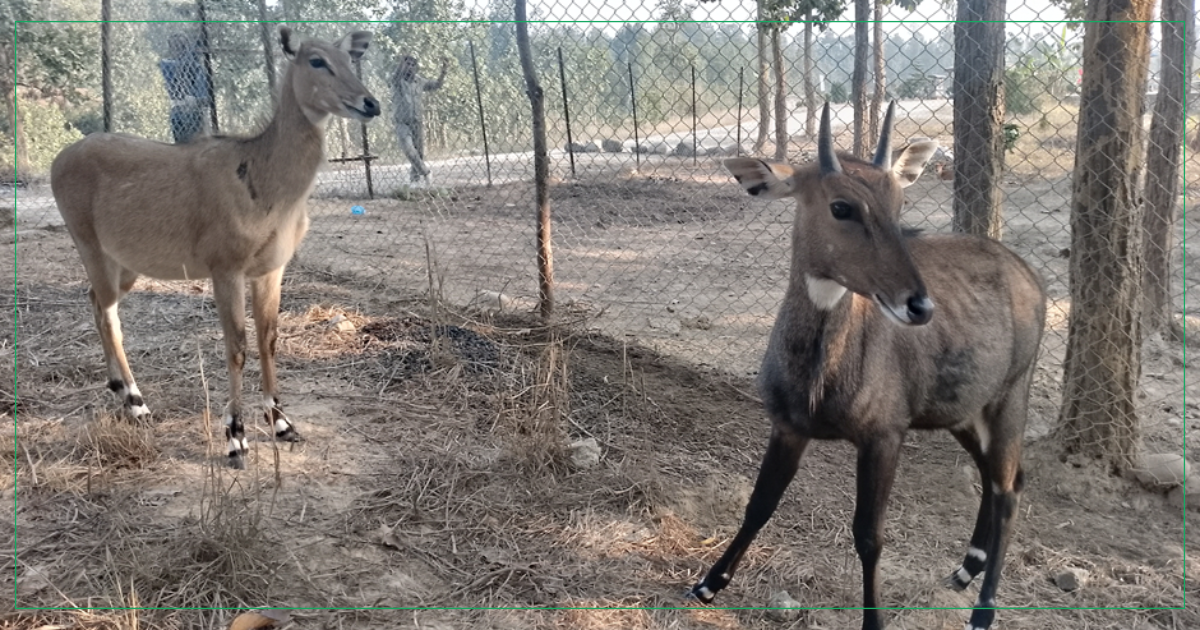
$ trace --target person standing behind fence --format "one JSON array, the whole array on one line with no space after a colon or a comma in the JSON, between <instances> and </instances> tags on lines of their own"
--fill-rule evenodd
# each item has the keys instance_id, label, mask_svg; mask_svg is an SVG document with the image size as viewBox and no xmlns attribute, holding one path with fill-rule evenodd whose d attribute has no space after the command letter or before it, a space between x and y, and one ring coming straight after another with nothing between
<instances>
[{"instance_id":1,"label":"person standing behind fence","mask_svg":"<svg viewBox=\"0 0 1200 630\"><path fill-rule=\"evenodd\" d=\"M168 40L168 55L159 61L159 67L165 82L171 103L170 120L174 141L178 144L186 143L205 131L205 115L210 99L209 83L197 48L183 33L173 33Z\"/></svg>"},{"instance_id":2,"label":"person standing behind fence","mask_svg":"<svg viewBox=\"0 0 1200 630\"><path fill-rule=\"evenodd\" d=\"M428 80L418 74L418 61L413 55L405 55L393 73L391 81L393 116L399 146L410 162L410 177L412 182L428 181L429 170L424 162L425 150L423 120L423 93L436 90L442 86L447 70L447 60L442 57L440 73L436 80Z\"/></svg>"}]
</instances>

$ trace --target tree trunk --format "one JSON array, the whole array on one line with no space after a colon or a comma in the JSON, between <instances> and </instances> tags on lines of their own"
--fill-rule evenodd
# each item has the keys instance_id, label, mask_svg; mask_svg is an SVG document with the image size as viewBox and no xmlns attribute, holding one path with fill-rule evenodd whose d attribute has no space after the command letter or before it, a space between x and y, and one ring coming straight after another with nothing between
<instances>
[{"instance_id":1,"label":"tree trunk","mask_svg":"<svg viewBox=\"0 0 1200 630\"><path fill-rule=\"evenodd\" d=\"M1145 258L1144 287L1145 295L1143 323L1147 332L1158 329L1168 322L1173 309L1171 286L1171 254L1176 217L1176 202L1180 184L1181 154L1185 131L1184 98L1187 90L1195 39L1185 26L1194 24L1194 0L1162 0L1161 14L1162 44L1158 94L1151 123L1146 164L1145 211L1143 218L1143 251Z\"/></svg>"},{"instance_id":2,"label":"tree trunk","mask_svg":"<svg viewBox=\"0 0 1200 630\"><path fill-rule=\"evenodd\" d=\"M817 108L816 87L813 80L813 62L812 58L813 46L813 32L812 15L810 11L804 26L804 83L806 112L805 125L805 134L810 139L816 137Z\"/></svg>"},{"instance_id":3,"label":"tree trunk","mask_svg":"<svg viewBox=\"0 0 1200 630\"><path fill-rule=\"evenodd\" d=\"M882 0L874 0L873 47L874 75L874 88L870 102L867 137L868 141L873 141L879 137L879 118L885 96L886 85L885 72L884 45L885 41L882 22L883 17Z\"/></svg>"},{"instance_id":4,"label":"tree trunk","mask_svg":"<svg viewBox=\"0 0 1200 630\"><path fill-rule=\"evenodd\" d=\"M775 157L777 161L786 162L789 141L788 124L789 113L787 109L786 96L786 72L781 42L782 28L774 28L771 33L773 60L775 68L776 83L775 98L776 143Z\"/></svg>"},{"instance_id":5,"label":"tree trunk","mask_svg":"<svg viewBox=\"0 0 1200 630\"><path fill-rule=\"evenodd\" d=\"M753 148L754 153L761 154L768 139L771 125L770 67L768 56L769 37L765 26L760 23L757 27L758 61L757 86L758 98L759 120L757 135Z\"/></svg>"},{"instance_id":6,"label":"tree trunk","mask_svg":"<svg viewBox=\"0 0 1200 630\"><path fill-rule=\"evenodd\" d=\"M864 128L866 111L868 107L868 100L866 87L868 58L870 47L869 36L870 0L855 0L855 35L854 64L852 74L851 99L853 104L853 151L856 156L864 159L869 150Z\"/></svg>"},{"instance_id":7,"label":"tree trunk","mask_svg":"<svg viewBox=\"0 0 1200 630\"><path fill-rule=\"evenodd\" d=\"M549 161L545 119L544 93L538 81L531 51L526 14L526 0L515 0L516 40L528 95L531 101L534 151L534 170L537 213L537 261L539 277L539 309L543 322L548 323L552 320L554 308L553 291L553 263L551 233L551 217L548 188Z\"/></svg>"},{"instance_id":8,"label":"tree trunk","mask_svg":"<svg viewBox=\"0 0 1200 630\"><path fill-rule=\"evenodd\" d=\"M5 73L0 73L0 91L4 96L5 111L8 120L12 122L12 137L14 144L14 177L17 182L26 181L31 174L31 169L28 156L28 143L24 133L23 113L16 104L16 85L14 76ZM15 44L10 40L0 40L0 67L13 68L13 60L15 52Z\"/></svg>"},{"instance_id":9,"label":"tree trunk","mask_svg":"<svg viewBox=\"0 0 1200 630\"><path fill-rule=\"evenodd\" d=\"M1124 470L1135 464L1139 429L1134 400L1139 376L1142 264L1138 184L1143 150L1142 114L1149 55L1149 22L1152 18L1153 0L1096 0L1088 4L1083 47L1083 73L1071 212L1070 313L1064 373L1063 402L1058 429L1066 452L1102 460L1115 470Z\"/></svg>"},{"instance_id":10,"label":"tree trunk","mask_svg":"<svg viewBox=\"0 0 1200 630\"><path fill-rule=\"evenodd\" d=\"M1005 0L959 0L957 18L954 28L954 111L953 118L954 140L954 203L953 230L997 239L1001 238L1002 224L1000 187L1004 155L1003 129L1004 41Z\"/></svg>"}]
</instances>

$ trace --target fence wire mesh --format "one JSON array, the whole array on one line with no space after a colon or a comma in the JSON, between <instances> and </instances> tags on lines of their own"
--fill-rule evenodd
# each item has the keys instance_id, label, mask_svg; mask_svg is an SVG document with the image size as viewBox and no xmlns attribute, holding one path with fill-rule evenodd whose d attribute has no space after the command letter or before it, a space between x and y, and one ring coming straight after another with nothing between
<instances>
[{"instance_id":1,"label":"fence wire mesh","mask_svg":"<svg viewBox=\"0 0 1200 630\"><path fill-rule=\"evenodd\" d=\"M369 125L334 118L325 132L328 165L319 175L310 201L311 229L293 265L379 280L388 292L427 292L432 265L444 300L461 308L534 310L537 297L531 121L508 2L299 0L245 2L112 0L106 37L95 4L46 0L36 21L17 24L17 90L27 141L18 224L61 224L43 181L52 158L65 144L108 125L113 130L171 142L178 107L191 108L206 133L251 134L268 117L284 65L276 23L290 23L299 35L333 39L355 28L376 33L360 68L364 82L383 104L383 115ZM781 83L787 113L784 154L792 163L811 159L815 148L810 104L831 101L838 147L851 148L854 36L851 8L808 30L802 20L777 23L756 32L753 4L661 2L643 4L560 0L531 6L533 57L546 100L551 165L555 276L559 314L719 372L741 376L754 374L786 285L793 207L787 202L762 203L746 196L720 166L731 155L776 156L775 94ZM1055 418L1069 313L1070 206L1077 137L1082 28L1043 3L1009 3L1004 58L1003 240L1041 272L1050 290L1050 314L1038 382L1041 417ZM936 138L942 147L919 182L907 190L903 222L931 232L951 231L955 150L953 140L954 16L939 2L896 2L883 6L884 99L898 99L897 143L916 137ZM1194 410L1180 410L1183 359L1178 338L1148 340L1142 379L1144 417L1167 423L1197 417ZM1197 228L1183 213L1174 221L1170 287L1171 313L1198 315L1184 303L1186 266L1196 264L1181 245ZM162 61L176 59L181 41L206 84L191 99L165 86ZM1159 55L1151 58L1147 113L1159 90L1186 90L1158 84ZM780 46L760 74L759 45ZM415 78L401 75L404 56L416 58ZM415 81L423 116L413 119L412 86ZM1197 184L1192 174L1183 189L1191 196Z\"/></svg>"}]
</instances>

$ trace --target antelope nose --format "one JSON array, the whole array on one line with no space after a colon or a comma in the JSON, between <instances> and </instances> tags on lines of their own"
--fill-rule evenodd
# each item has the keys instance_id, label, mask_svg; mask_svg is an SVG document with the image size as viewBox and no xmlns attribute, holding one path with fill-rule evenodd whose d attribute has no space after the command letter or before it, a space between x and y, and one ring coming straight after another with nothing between
<instances>
[{"instance_id":1,"label":"antelope nose","mask_svg":"<svg viewBox=\"0 0 1200 630\"><path fill-rule=\"evenodd\" d=\"M928 323L931 319L933 314L934 306L933 302L925 294L913 294L906 302L907 312L911 325L923 325Z\"/></svg>"},{"instance_id":2,"label":"antelope nose","mask_svg":"<svg viewBox=\"0 0 1200 630\"><path fill-rule=\"evenodd\" d=\"M378 116L381 112L381 110L378 101L372 97L365 97L363 101L363 113L370 117Z\"/></svg>"}]
</instances>

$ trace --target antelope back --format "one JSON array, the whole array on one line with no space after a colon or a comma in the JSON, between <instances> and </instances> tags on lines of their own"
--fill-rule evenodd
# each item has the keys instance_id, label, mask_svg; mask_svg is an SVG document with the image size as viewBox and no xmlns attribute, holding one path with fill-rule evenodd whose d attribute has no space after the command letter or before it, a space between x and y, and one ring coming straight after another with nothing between
<instances>
[{"instance_id":1,"label":"antelope back","mask_svg":"<svg viewBox=\"0 0 1200 630\"><path fill-rule=\"evenodd\" d=\"M359 79L351 61L361 58L372 38L371 32L357 31L349 33L332 43L311 39L294 43L291 28L280 26L280 38L282 49L290 64L284 90L289 89L303 112L315 124L320 124L330 115L360 120L368 120L380 114L379 104Z\"/></svg>"},{"instance_id":2,"label":"antelope back","mask_svg":"<svg viewBox=\"0 0 1200 630\"><path fill-rule=\"evenodd\" d=\"M895 103L888 108L876 157L871 163L833 151L828 104L823 112L818 147L818 163L801 168L750 158L727 159L724 164L750 195L768 199L795 198L797 205L793 236L792 280L802 273L809 297L818 309L832 309L848 290L873 299L888 318L902 324L919 325L929 322L933 308L898 225L904 188L916 181L936 147L935 141L913 142L893 157L889 138Z\"/></svg>"}]
</instances>

